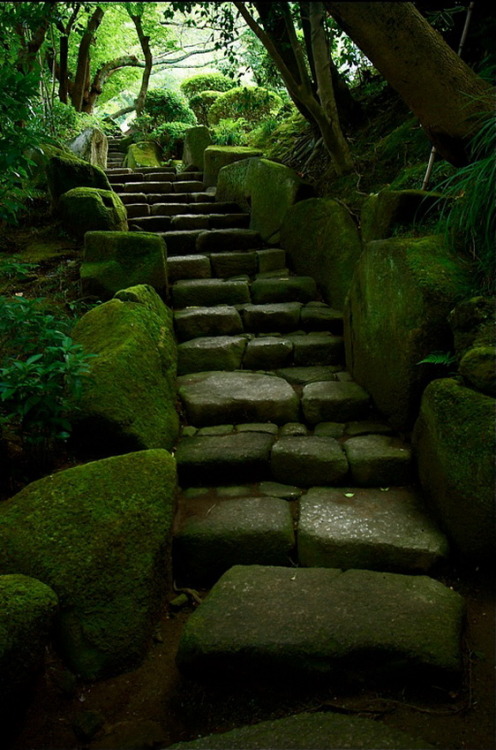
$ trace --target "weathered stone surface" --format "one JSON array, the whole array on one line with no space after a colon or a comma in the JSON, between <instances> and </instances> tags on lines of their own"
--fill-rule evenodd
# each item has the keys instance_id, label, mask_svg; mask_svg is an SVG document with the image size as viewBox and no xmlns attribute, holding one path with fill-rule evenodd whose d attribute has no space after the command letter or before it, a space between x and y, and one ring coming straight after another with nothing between
<instances>
[{"instance_id":1,"label":"weathered stone surface","mask_svg":"<svg viewBox=\"0 0 496 750\"><path fill-rule=\"evenodd\" d=\"M415 223L421 220L425 215L436 203L440 209L440 202L443 198L442 194L421 190L404 190L398 191L383 189L379 193L368 196L363 205L360 218L361 236L364 243L374 240L384 239L390 237L395 226Z\"/></svg>"},{"instance_id":2,"label":"weathered stone surface","mask_svg":"<svg viewBox=\"0 0 496 750\"><path fill-rule=\"evenodd\" d=\"M314 431L314 435L324 437L331 437L337 439L341 438L343 435L345 430L345 426L343 423L335 422L322 422L315 425Z\"/></svg>"},{"instance_id":3,"label":"weathered stone surface","mask_svg":"<svg viewBox=\"0 0 496 750\"><path fill-rule=\"evenodd\" d=\"M277 278L273 279L256 279L251 285L252 303L261 305L266 304L290 302L300 302L304 303L315 297L317 293L316 285L313 278L306 276L301 276L284 279Z\"/></svg>"},{"instance_id":4,"label":"weathered stone surface","mask_svg":"<svg viewBox=\"0 0 496 750\"><path fill-rule=\"evenodd\" d=\"M235 251L247 251L261 247L262 241L260 235L255 231L248 229L216 229L200 232L196 241L196 251L200 253L217 253Z\"/></svg>"},{"instance_id":5,"label":"weathered stone surface","mask_svg":"<svg viewBox=\"0 0 496 750\"><path fill-rule=\"evenodd\" d=\"M107 165L108 141L107 137L100 129L93 127L88 127L68 144L68 148L75 154L86 161L103 169L106 169Z\"/></svg>"},{"instance_id":6,"label":"weathered stone surface","mask_svg":"<svg viewBox=\"0 0 496 750\"><path fill-rule=\"evenodd\" d=\"M413 478L411 455L410 447L398 439L387 435L372 434L351 438L345 442L344 447L350 466L351 482L359 486L384 486L409 484Z\"/></svg>"},{"instance_id":7,"label":"weathered stone surface","mask_svg":"<svg viewBox=\"0 0 496 750\"><path fill-rule=\"evenodd\" d=\"M336 380L336 372L342 369L338 366L310 366L308 367L295 367L278 369L276 374L283 378L292 385L306 385L313 382L320 382Z\"/></svg>"},{"instance_id":8,"label":"weathered stone surface","mask_svg":"<svg viewBox=\"0 0 496 750\"><path fill-rule=\"evenodd\" d=\"M257 251L258 263L258 273L265 273L274 271L285 268L286 262L286 253L280 248L270 248Z\"/></svg>"},{"instance_id":9,"label":"weathered stone surface","mask_svg":"<svg viewBox=\"0 0 496 750\"><path fill-rule=\"evenodd\" d=\"M265 495L283 498L286 500L297 500L302 493L302 489L298 487L280 483L269 481L259 483L259 492Z\"/></svg>"},{"instance_id":10,"label":"weathered stone surface","mask_svg":"<svg viewBox=\"0 0 496 750\"><path fill-rule=\"evenodd\" d=\"M353 568L410 572L426 571L447 554L447 541L423 510L419 497L408 488L392 488L386 492L378 489L360 489L354 487L341 489L323 488L312 488L301 498L298 531L298 557L300 565L308 567Z\"/></svg>"},{"instance_id":11,"label":"weathered stone surface","mask_svg":"<svg viewBox=\"0 0 496 750\"><path fill-rule=\"evenodd\" d=\"M79 237L83 236L86 232L102 230L126 232L128 228L126 208L117 194L112 191L102 190L86 187L78 187L70 190L59 197L58 206L58 211L65 229L70 233Z\"/></svg>"},{"instance_id":12,"label":"weathered stone surface","mask_svg":"<svg viewBox=\"0 0 496 750\"><path fill-rule=\"evenodd\" d=\"M268 478L270 451L275 438L269 434L243 432L225 435L205 436L197 436L181 440L177 448L176 457L180 484L185 486L203 484L208 482L221 484L230 481L255 481Z\"/></svg>"},{"instance_id":13,"label":"weathered stone surface","mask_svg":"<svg viewBox=\"0 0 496 750\"><path fill-rule=\"evenodd\" d=\"M460 373L469 384L480 392L492 397L496 396L496 346L478 346L467 351L461 360L459 369Z\"/></svg>"},{"instance_id":14,"label":"weathered stone surface","mask_svg":"<svg viewBox=\"0 0 496 750\"><path fill-rule=\"evenodd\" d=\"M203 171L204 150L212 144L212 140L210 132L206 126L201 125L187 129L184 135L184 140L182 158L183 163L185 168L195 167Z\"/></svg>"},{"instance_id":15,"label":"weathered stone surface","mask_svg":"<svg viewBox=\"0 0 496 750\"><path fill-rule=\"evenodd\" d=\"M210 585L232 566L241 564L290 565L290 555L295 543L292 517L289 504L283 499L264 497L243 497L214 502L208 500L188 502L174 538L174 563L178 573L178 580L188 585Z\"/></svg>"},{"instance_id":16,"label":"weathered stone surface","mask_svg":"<svg viewBox=\"0 0 496 750\"><path fill-rule=\"evenodd\" d=\"M234 162L254 157L262 156L262 151L251 147L227 146L208 146L204 152L204 183L207 187L216 185L217 183L219 172L225 166ZM219 198L219 200L237 200L234 198L226 197L225 191Z\"/></svg>"},{"instance_id":17,"label":"weathered stone surface","mask_svg":"<svg viewBox=\"0 0 496 750\"><path fill-rule=\"evenodd\" d=\"M308 487L315 485L329 485L342 483L348 472L348 462L339 443L334 438L308 436L281 438L273 447L271 457L271 468L273 476L276 481L285 481L299 486Z\"/></svg>"},{"instance_id":18,"label":"weathered stone surface","mask_svg":"<svg viewBox=\"0 0 496 750\"><path fill-rule=\"evenodd\" d=\"M308 331L321 331L319 330L329 331L336 335L341 336L343 332L343 315L341 311L333 309L324 303L314 301L308 303L301 309L300 322L302 328Z\"/></svg>"},{"instance_id":19,"label":"weathered stone surface","mask_svg":"<svg viewBox=\"0 0 496 750\"><path fill-rule=\"evenodd\" d=\"M494 423L495 413L495 400L464 386L452 378L433 381L424 392L420 414L414 430L414 446L417 455L419 478L430 505L435 511L444 529L463 556L472 560L492 563L496 546L494 493L495 483L495 470L494 463L495 441Z\"/></svg>"},{"instance_id":20,"label":"weathered stone surface","mask_svg":"<svg viewBox=\"0 0 496 750\"><path fill-rule=\"evenodd\" d=\"M468 349L480 346L494 346L496 342L496 298L479 296L463 300L456 305L449 315L449 321L453 334L455 352L460 359Z\"/></svg>"},{"instance_id":21,"label":"weathered stone surface","mask_svg":"<svg viewBox=\"0 0 496 750\"><path fill-rule=\"evenodd\" d=\"M78 411L74 418L74 444L93 455L105 455L149 448L172 448L178 433L178 416L175 409L176 393L175 382L177 354L172 325L172 314L151 287L137 286L117 293L114 299L86 313L73 330L73 339L82 345L86 352L97 356L90 361L90 374L84 379L82 396Z\"/></svg>"},{"instance_id":22,"label":"weathered stone surface","mask_svg":"<svg viewBox=\"0 0 496 750\"><path fill-rule=\"evenodd\" d=\"M236 305L248 302L250 298L248 282L239 280L209 279L180 280L172 286L172 296L174 308L181 308L191 306L201 306Z\"/></svg>"},{"instance_id":23,"label":"weathered stone surface","mask_svg":"<svg viewBox=\"0 0 496 750\"><path fill-rule=\"evenodd\" d=\"M82 285L85 292L107 301L119 290L139 284L149 284L164 298L167 293L167 268L166 263L167 249L162 239L155 234L142 232L126 232L92 231L85 234L83 261L80 270Z\"/></svg>"},{"instance_id":24,"label":"weathered stone surface","mask_svg":"<svg viewBox=\"0 0 496 750\"><path fill-rule=\"evenodd\" d=\"M372 719L355 716L346 716L328 712L323 712L297 715L272 721L268 721L213 735L172 745L168 750L259 750L264 747L273 750L343 750L343 748L358 748L365 750L416 750L433 750L433 746L422 739L412 737L403 732Z\"/></svg>"},{"instance_id":25,"label":"weathered stone surface","mask_svg":"<svg viewBox=\"0 0 496 750\"><path fill-rule=\"evenodd\" d=\"M432 365L419 365L420 361L434 351L444 351L451 336L447 320L448 314L468 283L466 272L458 260L450 254L441 236L417 238L397 238L369 243L365 248L356 269L348 297L345 313L345 337L347 366L356 382L366 387L379 410L396 429L409 429L417 416L422 391L432 376Z\"/></svg>"},{"instance_id":26,"label":"weathered stone surface","mask_svg":"<svg viewBox=\"0 0 496 750\"><path fill-rule=\"evenodd\" d=\"M236 308L225 305L220 306L203 308L193 308L174 312L174 323L177 336L181 340L186 340L196 338L200 336L222 336L235 335L243 332L243 327L241 318Z\"/></svg>"},{"instance_id":27,"label":"weathered stone surface","mask_svg":"<svg viewBox=\"0 0 496 750\"><path fill-rule=\"evenodd\" d=\"M47 182L52 202L56 205L60 196L75 188L82 187L88 187L108 191L112 190L109 181L103 170L71 155L61 152L50 157L46 165ZM46 149L49 154L50 149Z\"/></svg>"},{"instance_id":28,"label":"weathered stone surface","mask_svg":"<svg viewBox=\"0 0 496 750\"><path fill-rule=\"evenodd\" d=\"M313 425L323 421L340 421L344 422L366 418L368 414L370 400L366 391L355 383L327 381L310 383L304 387L302 398L302 406L306 421Z\"/></svg>"},{"instance_id":29,"label":"weathered stone surface","mask_svg":"<svg viewBox=\"0 0 496 750\"><path fill-rule=\"evenodd\" d=\"M294 364L298 367L304 367L334 365L338 364L344 360L344 345L342 337L333 335L328 332L312 332L304 335L296 334L289 336L294 346Z\"/></svg>"},{"instance_id":30,"label":"weathered stone surface","mask_svg":"<svg viewBox=\"0 0 496 750\"><path fill-rule=\"evenodd\" d=\"M293 343L286 338L265 336L249 341L243 359L243 366L248 369L275 369L289 364L293 351Z\"/></svg>"},{"instance_id":31,"label":"weathered stone surface","mask_svg":"<svg viewBox=\"0 0 496 750\"><path fill-rule=\"evenodd\" d=\"M8 723L10 710L17 708L23 693L27 692L36 679L38 671L43 667L45 651L58 606L57 596L51 588L35 578L16 573L8 575L0 575L0 719Z\"/></svg>"},{"instance_id":32,"label":"weathered stone surface","mask_svg":"<svg viewBox=\"0 0 496 750\"><path fill-rule=\"evenodd\" d=\"M280 432L281 437L305 437L308 433L308 428L303 424L296 422L288 423L282 426Z\"/></svg>"},{"instance_id":33,"label":"weathered stone surface","mask_svg":"<svg viewBox=\"0 0 496 750\"><path fill-rule=\"evenodd\" d=\"M0 571L6 573L17 572L36 577L53 589L59 598L60 613L57 624L59 646L72 669L87 679L96 679L135 667L144 655L162 607L170 573L167 561L174 507L175 479L174 460L165 450L152 450L92 462L50 475L29 485L0 507Z\"/></svg>"},{"instance_id":34,"label":"weathered stone surface","mask_svg":"<svg viewBox=\"0 0 496 750\"><path fill-rule=\"evenodd\" d=\"M359 235L355 224L345 208L332 199L313 198L296 204L288 210L281 231L281 245L291 259L291 267L298 273L309 273L316 279L326 302L338 310L343 310L345 297L350 286L354 270L362 249Z\"/></svg>"},{"instance_id":35,"label":"weathered stone surface","mask_svg":"<svg viewBox=\"0 0 496 750\"><path fill-rule=\"evenodd\" d=\"M188 674L202 677L222 672L232 679L241 680L246 673L260 677L306 674L315 676L333 673L338 680L338 671L351 662L359 673L375 679L392 672L401 674L402 679L412 679L421 668L456 671L461 668L460 637L464 604L460 595L431 578L361 570L342 571L335 569L297 569L257 566L235 566L220 579L208 597L189 619L182 634L177 657L178 666Z\"/></svg>"},{"instance_id":36,"label":"weathered stone surface","mask_svg":"<svg viewBox=\"0 0 496 750\"><path fill-rule=\"evenodd\" d=\"M240 369L247 342L245 336L217 336L192 339L178 345L178 375L211 370L223 370L228 371Z\"/></svg>"},{"instance_id":37,"label":"weathered stone surface","mask_svg":"<svg viewBox=\"0 0 496 750\"><path fill-rule=\"evenodd\" d=\"M371 420L364 420L360 421L351 422L346 425L346 432L348 436L353 437L369 434L384 434L386 435L394 433L391 427L385 423Z\"/></svg>"},{"instance_id":38,"label":"weathered stone surface","mask_svg":"<svg viewBox=\"0 0 496 750\"><path fill-rule=\"evenodd\" d=\"M171 283L181 279L202 279L211 277L211 270L210 261L207 256L198 255L198 256L193 255L191 256L176 256L167 260L167 268L168 278Z\"/></svg>"},{"instance_id":39,"label":"weathered stone surface","mask_svg":"<svg viewBox=\"0 0 496 750\"><path fill-rule=\"evenodd\" d=\"M177 231L166 231L161 235L166 243L168 250L168 256L180 256L202 254L197 252L196 247L196 242L199 235L202 230L179 230Z\"/></svg>"},{"instance_id":40,"label":"weathered stone surface","mask_svg":"<svg viewBox=\"0 0 496 750\"><path fill-rule=\"evenodd\" d=\"M238 424L236 428L238 432L260 432L272 435L277 435L279 430L278 426L276 424L268 423L262 423L252 423Z\"/></svg>"},{"instance_id":41,"label":"weathered stone surface","mask_svg":"<svg viewBox=\"0 0 496 750\"><path fill-rule=\"evenodd\" d=\"M241 313L246 331L259 332L285 332L295 330L299 322L301 303L295 302L286 303L259 305L248 304L241 309Z\"/></svg>"},{"instance_id":42,"label":"weathered stone surface","mask_svg":"<svg viewBox=\"0 0 496 750\"><path fill-rule=\"evenodd\" d=\"M297 395L285 381L277 377L248 372L234 373L213 372L194 376L184 376L179 379L179 393L183 401L189 422L196 425L218 424L228 419L235 423L245 423L249 421L266 421L281 424L290 421L297 421L299 403Z\"/></svg>"},{"instance_id":43,"label":"weathered stone surface","mask_svg":"<svg viewBox=\"0 0 496 750\"><path fill-rule=\"evenodd\" d=\"M133 170L142 167L160 167L160 152L157 144L151 141L134 143L129 146L124 162L125 165Z\"/></svg>"},{"instance_id":44,"label":"weathered stone surface","mask_svg":"<svg viewBox=\"0 0 496 750\"><path fill-rule=\"evenodd\" d=\"M228 252L224 253L212 253L211 258L212 267L216 276L226 278L233 276L244 274L251 275L255 274L257 270L257 257L255 252L240 252Z\"/></svg>"}]
</instances>

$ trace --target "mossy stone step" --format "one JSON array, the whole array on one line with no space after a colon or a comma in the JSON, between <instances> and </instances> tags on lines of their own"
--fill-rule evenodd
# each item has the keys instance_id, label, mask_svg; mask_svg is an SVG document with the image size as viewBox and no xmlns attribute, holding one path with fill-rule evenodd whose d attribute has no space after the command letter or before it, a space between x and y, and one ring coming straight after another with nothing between
<instances>
[{"instance_id":1,"label":"mossy stone step","mask_svg":"<svg viewBox=\"0 0 496 750\"><path fill-rule=\"evenodd\" d=\"M254 250L253 252L237 252L211 253L210 258L214 275L221 278L227 278L242 275L254 275L258 270L258 259L257 254Z\"/></svg>"},{"instance_id":2,"label":"mossy stone step","mask_svg":"<svg viewBox=\"0 0 496 750\"><path fill-rule=\"evenodd\" d=\"M353 382L337 382L330 381L310 383L304 387L302 397L302 406L305 419L309 424L316 424L323 421L330 421L345 422L367 418L370 406L370 397L362 387Z\"/></svg>"},{"instance_id":3,"label":"mossy stone step","mask_svg":"<svg viewBox=\"0 0 496 750\"><path fill-rule=\"evenodd\" d=\"M132 226L140 230L151 232L165 232L171 228L172 221L172 217L168 216L145 216L133 217L131 221Z\"/></svg>"},{"instance_id":4,"label":"mossy stone step","mask_svg":"<svg viewBox=\"0 0 496 750\"><path fill-rule=\"evenodd\" d=\"M174 308L182 308L193 306L238 305L248 302L250 298L249 285L247 281L237 280L211 279L195 279L193 280L182 280L175 283L172 287L172 300Z\"/></svg>"},{"instance_id":5,"label":"mossy stone step","mask_svg":"<svg viewBox=\"0 0 496 750\"><path fill-rule=\"evenodd\" d=\"M243 359L243 367L246 369L261 370L273 370L291 364L293 353L293 344L288 338L280 337L264 336L259 338L255 338L249 341L246 348Z\"/></svg>"},{"instance_id":6,"label":"mossy stone step","mask_svg":"<svg viewBox=\"0 0 496 750\"><path fill-rule=\"evenodd\" d=\"M305 330L317 331L322 330L329 331L337 335L342 335L343 331L343 313L330 307L323 302L311 301L302 308L300 318L300 326Z\"/></svg>"},{"instance_id":7,"label":"mossy stone step","mask_svg":"<svg viewBox=\"0 0 496 750\"><path fill-rule=\"evenodd\" d=\"M336 365L344 360L344 342L342 337L333 335L326 331L321 332L309 332L305 334L293 334L288 337L293 344L294 350L294 362L295 366L301 367L329 365Z\"/></svg>"},{"instance_id":8,"label":"mossy stone step","mask_svg":"<svg viewBox=\"0 0 496 750\"><path fill-rule=\"evenodd\" d=\"M144 178L143 173L135 173L137 172L125 173L121 172L116 174L107 172L108 179L111 184L125 184L139 182L143 182Z\"/></svg>"},{"instance_id":9,"label":"mossy stone step","mask_svg":"<svg viewBox=\"0 0 496 750\"><path fill-rule=\"evenodd\" d=\"M173 183L170 181L145 181L141 182L130 182L122 184L114 184L113 189L120 194L121 192L128 193L141 192L147 194L171 193L173 190Z\"/></svg>"},{"instance_id":10,"label":"mossy stone step","mask_svg":"<svg viewBox=\"0 0 496 750\"><path fill-rule=\"evenodd\" d=\"M311 277L301 276L296 276L285 279L275 278L258 279L252 283L252 302L255 304L261 304L284 302L300 302L305 303L314 299L317 295L317 288L315 280Z\"/></svg>"},{"instance_id":11,"label":"mossy stone step","mask_svg":"<svg viewBox=\"0 0 496 750\"><path fill-rule=\"evenodd\" d=\"M359 486L385 486L409 484L414 478L413 473L411 447L395 437L388 435L371 434L362 436L353 437L345 442L345 451L350 465L351 479L353 483Z\"/></svg>"},{"instance_id":12,"label":"mossy stone step","mask_svg":"<svg viewBox=\"0 0 496 750\"><path fill-rule=\"evenodd\" d=\"M343 748L359 748L365 750L434 750L434 747L421 738L415 738L402 731L375 720L358 716L347 716L329 712L304 713L271 721L267 721L221 733L179 743L170 746L169 750L259 750L264 747L273 750L343 750Z\"/></svg>"},{"instance_id":13,"label":"mossy stone step","mask_svg":"<svg viewBox=\"0 0 496 750\"><path fill-rule=\"evenodd\" d=\"M148 203L127 203L126 206L126 211L128 218L132 218L147 217L150 215L150 207Z\"/></svg>"},{"instance_id":14,"label":"mossy stone step","mask_svg":"<svg viewBox=\"0 0 496 750\"><path fill-rule=\"evenodd\" d=\"M128 193L120 192L119 196L121 200L125 205L132 204L144 204L148 203L148 196L144 193L140 192L136 192Z\"/></svg>"},{"instance_id":15,"label":"mossy stone step","mask_svg":"<svg viewBox=\"0 0 496 750\"><path fill-rule=\"evenodd\" d=\"M177 338L182 342L202 336L226 336L239 334L243 332L243 325L238 311L232 306L223 305L215 307L201 308L193 308L174 312L174 322Z\"/></svg>"},{"instance_id":16,"label":"mossy stone step","mask_svg":"<svg viewBox=\"0 0 496 750\"><path fill-rule=\"evenodd\" d=\"M180 180L180 181L176 179L173 183L173 191L177 193L189 193L202 192L204 187L203 182L199 181L187 180Z\"/></svg>"},{"instance_id":17,"label":"mossy stone step","mask_svg":"<svg viewBox=\"0 0 496 750\"><path fill-rule=\"evenodd\" d=\"M296 302L288 302L263 305L248 304L243 306L240 311L246 332L261 332L269 333L280 332L284 333L296 330L298 328L302 303Z\"/></svg>"},{"instance_id":18,"label":"mossy stone step","mask_svg":"<svg viewBox=\"0 0 496 750\"><path fill-rule=\"evenodd\" d=\"M200 235L197 242L197 251L201 253L210 253L241 250L250 250L259 248L263 245L260 233L247 229L218 229L204 232Z\"/></svg>"},{"instance_id":19,"label":"mossy stone step","mask_svg":"<svg viewBox=\"0 0 496 750\"><path fill-rule=\"evenodd\" d=\"M181 585L198 587L211 585L233 565L240 564L290 565L295 539L290 504L284 499L264 496L260 497L247 496L232 498L199 498L195 500L179 498L179 511L173 545L174 578Z\"/></svg>"},{"instance_id":20,"label":"mossy stone step","mask_svg":"<svg viewBox=\"0 0 496 750\"><path fill-rule=\"evenodd\" d=\"M248 213L234 212L227 213L225 214L212 212L209 217L209 225L211 229L221 229L244 228L248 228L250 223L250 216Z\"/></svg>"},{"instance_id":21,"label":"mossy stone step","mask_svg":"<svg viewBox=\"0 0 496 750\"><path fill-rule=\"evenodd\" d=\"M167 259L168 282L172 283L178 280L209 278L211 277L211 267L209 257L200 255L192 255L188 256L175 256ZM199 334L193 334L190 338L194 337Z\"/></svg>"},{"instance_id":22,"label":"mossy stone step","mask_svg":"<svg viewBox=\"0 0 496 750\"><path fill-rule=\"evenodd\" d=\"M225 435L203 435L185 438L180 441L175 454L178 472L179 485L184 486L201 485L206 483L215 484L224 484L235 481L257 481L270 478L270 451L275 438L270 434L245 432L233 433Z\"/></svg>"},{"instance_id":23,"label":"mossy stone step","mask_svg":"<svg viewBox=\"0 0 496 750\"><path fill-rule=\"evenodd\" d=\"M461 628L465 603L460 595L431 578L373 571L312 568L301 569L250 565L233 567L225 573L187 622L180 641L177 657L178 668L190 676L205 678L213 675L238 682L248 676L285 679L302 675L318 677L330 674L337 683L347 675L356 675L375 680L397 678L407 683L424 674L439 673L451 677L461 670Z\"/></svg>"},{"instance_id":24,"label":"mossy stone step","mask_svg":"<svg viewBox=\"0 0 496 750\"><path fill-rule=\"evenodd\" d=\"M219 336L194 338L178 345L178 375L211 370L221 370L230 371L242 368L243 357L247 343L246 335L239 336Z\"/></svg>"},{"instance_id":25,"label":"mossy stone step","mask_svg":"<svg viewBox=\"0 0 496 750\"><path fill-rule=\"evenodd\" d=\"M448 550L446 538L426 513L417 494L408 487L392 487L388 489L364 489L355 487L331 488L318 487L310 489L301 499L298 529L298 558L300 565L307 567L352 568L409 572L426 572L435 564L446 557Z\"/></svg>"},{"instance_id":26,"label":"mossy stone step","mask_svg":"<svg viewBox=\"0 0 496 750\"><path fill-rule=\"evenodd\" d=\"M281 482L286 482L302 487L309 487L313 485L329 485L342 484L348 473L348 462L341 446L337 440L330 437L308 436L292 436L290 437L283 437L274 444L271 456L271 469L273 480Z\"/></svg>"},{"instance_id":27,"label":"mossy stone step","mask_svg":"<svg viewBox=\"0 0 496 750\"><path fill-rule=\"evenodd\" d=\"M275 376L249 372L210 372L178 377L179 392L190 424L201 426L226 423L271 422L277 424L298 421L299 411L299 400L295 392L286 381Z\"/></svg>"},{"instance_id":28,"label":"mossy stone step","mask_svg":"<svg viewBox=\"0 0 496 750\"><path fill-rule=\"evenodd\" d=\"M180 255L191 255L197 253L196 247L197 239L202 230L183 230L171 231L173 230L160 233L166 244L168 257Z\"/></svg>"}]
</instances>

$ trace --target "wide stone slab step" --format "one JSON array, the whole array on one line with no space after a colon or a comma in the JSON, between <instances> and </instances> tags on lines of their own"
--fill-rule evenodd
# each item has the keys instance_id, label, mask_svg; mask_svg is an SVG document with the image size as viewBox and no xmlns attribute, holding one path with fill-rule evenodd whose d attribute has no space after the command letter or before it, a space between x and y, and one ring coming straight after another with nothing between
<instances>
[{"instance_id":1,"label":"wide stone slab step","mask_svg":"<svg viewBox=\"0 0 496 750\"><path fill-rule=\"evenodd\" d=\"M228 336L243 333L243 327L240 315L236 308L232 306L220 305L222 306L193 308L174 312L174 324L177 338L181 341L187 341L202 336Z\"/></svg>"},{"instance_id":2,"label":"wide stone slab step","mask_svg":"<svg viewBox=\"0 0 496 750\"><path fill-rule=\"evenodd\" d=\"M366 391L354 382L316 382L306 385L303 390L302 401L302 406L305 419L309 424L316 424L323 421L331 421L344 422L362 419L366 419L369 413L370 405L370 398Z\"/></svg>"},{"instance_id":3,"label":"wide stone slab step","mask_svg":"<svg viewBox=\"0 0 496 750\"><path fill-rule=\"evenodd\" d=\"M238 728L233 730L175 744L169 747L169 750L259 750L264 747L273 750L343 750L343 748L355 748L364 750L434 750L434 746L419 738L411 736L402 731L370 718L358 716L347 716L329 712L303 713L292 716Z\"/></svg>"},{"instance_id":4,"label":"wide stone slab step","mask_svg":"<svg viewBox=\"0 0 496 750\"><path fill-rule=\"evenodd\" d=\"M174 256L167 259L167 264L168 278L170 283L180 280L210 278L212 275L210 261L207 256L199 255L189 255L184 256ZM190 338L196 337L194 333Z\"/></svg>"},{"instance_id":5,"label":"wide stone slab step","mask_svg":"<svg viewBox=\"0 0 496 750\"><path fill-rule=\"evenodd\" d=\"M396 487L377 489L313 487L301 498L298 528L298 556L299 564L306 567L353 568L409 572L426 572L435 564L446 557L448 550L447 540L427 514L417 493L407 487Z\"/></svg>"},{"instance_id":6,"label":"wide stone slab step","mask_svg":"<svg viewBox=\"0 0 496 750\"><path fill-rule=\"evenodd\" d=\"M195 280L178 281L172 287L172 302L174 308L185 308L191 306L239 305L248 302L250 298L249 285L247 281L239 280L209 279Z\"/></svg>"},{"instance_id":7,"label":"wide stone slab step","mask_svg":"<svg viewBox=\"0 0 496 750\"><path fill-rule=\"evenodd\" d=\"M182 634L177 655L178 667L188 675L205 679L213 675L234 681L243 680L246 676L269 679L305 676L330 677L339 683L345 676L354 675L376 681L397 677L406 683L426 673L451 678L459 673L461 666L461 629L465 603L459 594L431 578L373 571L312 568L301 569L250 565L232 567L214 586L209 595L189 619Z\"/></svg>"},{"instance_id":8,"label":"wide stone slab step","mask_svg":"<svg viewBox=\"0 0 496 750\"><path fill-rule=\"evenodd\" d=\"M247 342L246 334L239 336L226 336L204 337L193 339L180 344L178 348L178 375L190 373L213 370L222 370L229 371L241 369Z\"/></svg>"},{"instance_id":9,"label":"wide stone slab step","mask_svg":"<svg viewBox=\"0 0 496 750\"><path fill-rule=\"evenodd\" d=\"M227 251L256 249L262 247L263 242L259 233L249 229L219 229L205 232L199 236L197 243L197 251L201 253L223 252Z\"/></svg>"},{"instance_id":10,"label":"wide stone slab step","mask_svg":"<svg viewBox=\"0 0 496 750\"><path fill-rule=\"evenodd\" d=\"M183 376L178 378L179 394L184 406L189 424L199 426L224 424L222 423L272 422L279 424L298 421L299 413L299 399L291 386L284 380L275 376L249 372L211 372Z\"/></svg>"}]
</instances>

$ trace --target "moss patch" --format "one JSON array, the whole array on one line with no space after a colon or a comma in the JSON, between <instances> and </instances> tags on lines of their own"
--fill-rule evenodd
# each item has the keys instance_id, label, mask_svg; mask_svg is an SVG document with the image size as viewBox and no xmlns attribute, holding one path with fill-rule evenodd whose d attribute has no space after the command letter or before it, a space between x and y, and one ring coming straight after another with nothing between
<instances>
[{"instance_id":1,"label":"moss patch","mask_svg":"<svg viewBox=\"0 0 496 750\"><path fill-rule=\"evenodd\" d=\"M37 481L0 506L0 572L18 572L35 576L53 589L59 598L60 610L58 621L59 644L71 667L85 678L93 679L131 668L143 657L167 592L168 555L174 504L175 482L175 461L166 451L152 450L103 460L70 469Z\"/></svg>"},{"instance_id":2,"label":"moss patch","mask_svg":"<svg viewBox=\"0 0 496 750\"><path fill-rule=\"evenodd\" d=\"M362 242L366 242L377 239L384 239L392 235L395 227L415 224L437 205L440 210L442 194L419 190L413 190L393 191L386 188L375 195L370 195L363 204L360 218Z\"/></svg>"},{"instance_id":3,"label":"moss patch","mask_svg":"<svg viewBox=\"0 0 496 750\"><path fill-rule=\"evenodd\" d=\"M204 152L204 183L206 187L214 186L217 184L217 180L220 169L231 163L252 157L261 157L263 152L258 149L250 147L230 146L208 146Z\"/></svg>"},{"instance_id":4,"label":"moss patch","mask_svg":"<svg viewBox=\"0 0 496 750\"><path fill-rule=\"evenodd\" d=\"M59 197L58 209L63 223L67 231L76 236L81 237L88 231L103 230L116 230L123 231L127 230L127 216L126 209L119 196L111 190L103 190L87 187L73 188Z\"/></svg>"},{"instance_id":5,"label":"moss patch","mask_svg":"<svg viewBox=\"0 0 496 750\"><path fill-rule=\"evenodd\" d=\"M110 191L111 187L107 177L103 170L71 155L65 153L61 153L50 157L46 165L46 173L48 186L52 201L56 204L60 196L75 188L82 187L88 187Z\"/></svg>"},{"instance_id":6,"label":"moss patch","mask_svg":"<svg viewBox=\"0 0 496 750\"><path fill-rule=\"evenodd\" d=\"M134 169L141 167L157 167L161 166L160 151L157 145L153 142L140 142L135 144L131 144L128 149L124 162L124 166Z\"/></svg>"}]
</instances>

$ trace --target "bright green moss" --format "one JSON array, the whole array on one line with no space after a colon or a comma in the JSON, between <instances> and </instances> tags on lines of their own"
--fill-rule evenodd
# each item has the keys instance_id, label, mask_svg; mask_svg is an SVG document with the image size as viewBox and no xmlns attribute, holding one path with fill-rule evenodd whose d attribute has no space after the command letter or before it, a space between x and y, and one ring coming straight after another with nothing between
<instances>
[{"instance_id":1,"label":"bright green moss","mask_svg":"<svg viewBox=\"0 0 496 750\"><path fill-rule=\"evenodd\" d=\"M53 201L56 204L60 196L75 188L82 187L90 187L102 190L106 190L110 191L111 187L107 177L103 170L80 159L71 154L61 153L50 157L46 165L46 172L49 191Z\"/></svg>"},{"instance_id":2,"label":"bright green moss","mask_svg":"<svg viewBox=\"0 0 496 750\"><path fill-rule=\"evenodd\" d=\"M137 169L140 167L159 167L161 164L159 148L156 143L149 141L151 142L140 142L129 146L125 160L125 166L133 169Z\"/></svg>"},{"instance_id":3,"label":"bright green moss","mask_svg":"<svg viewBox=\"0 0 496 750\"><path fill-rule=\"evenodd\" d=\"M65 227L70 232L78 236L83 236L87 231L104 230L127 230L127 216L126 209L119 196L111 190L105 190L89 187L79 187L70 190L59 197L59 212Z\"/></svg>"}]
</instances>

